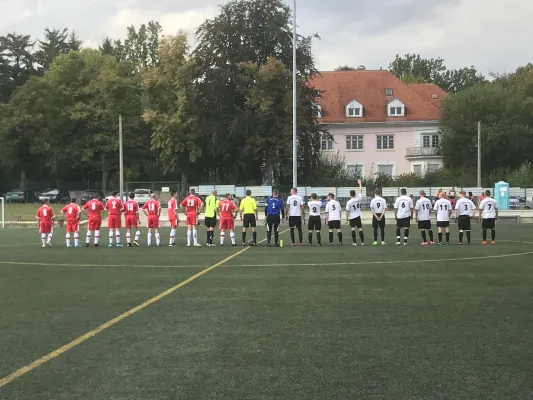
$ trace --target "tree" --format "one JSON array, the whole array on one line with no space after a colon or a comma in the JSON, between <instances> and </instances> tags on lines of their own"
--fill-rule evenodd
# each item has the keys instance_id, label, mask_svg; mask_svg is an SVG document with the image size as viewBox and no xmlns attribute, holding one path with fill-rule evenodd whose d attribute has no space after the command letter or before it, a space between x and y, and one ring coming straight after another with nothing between
<instances>
[{"instance_id":1,"label":"tree","mask_svg":"<svg viewBox=\"0 0 533 400\"><path fill-rule=\"evenodd\" d=\"M182 173L182 182L186 182L189 173L194 177L194 165L198 160L201 154L198 135L199 121L195 107L195 89L192 78L194 64L188 55L187 35L181 31L178 35L165 37L160 41L157 57L159 62L156 67L145 70L142 75L143 86L146 94L145 101L144 120L152 125L152 134L151 141L153 149L158 152L165 173Z\"/></svg>"},{"instance_id":2,"label":"tree","mask_svg":"<svg viewBox=\"0 0 533 400\"><path fill-rule=\"evenodd\" d=\"M35 42L31 42L31 35L22 35L15 33L10 33L5 36L0 36L0 94L2 97L2 102L8 101L16 87L23 85L31 76L35 74L34 63L34 57L31 52Z\"/></svg>"},{"instance_id":3,"label":"tree","mask_svg":"<svg viewBox=\"0 0 533 400\"><path fill-rule=\"evenodd\" d=\"M353 71L357 70L357 69L351 66L347 65L341 65L337 67L336 66L335 71Z\"/></svg>"},{"instance_id":4,"label":"tree","mask_svg":"<svg viewBox=\"0 0 533 400\"><path fill-rule=\"evenodd\" d=\"M47 167L52 173L67 170L73 170L80 174L95 172L99 173L105 191L109 174L118 169L118 139L117 128L119 115L124 115L124 135L125 167L127 171L138 169L139 160L149 159L149 135L143 135L141 116L141 94L140 87L134 77L129 64L117 62L114 57L100 54L97 50L84 50L61 55L54 60L42 78L33 78L16 93L4 112L7 122L1 131L0 142L17 156L12 158L23 167L27 165L39 168Z\"/></svg>"},{"instance_id":5,"label":"tree","mask_svg":"<svg viewBox=\"0 0 533 400\"><path fill-rule=\"evenodd\" d=\"M52 28L54 29L45 28L44 39L38 41L38 45L39 49L36 53L36 60L41 67L43 71L47 71L49 68L53 60L61 54L68 53L69 49L68 38L69 32L67 28L59 29Z\"/></svg>"},{"instance_id":6,"label":"tree","mask_svg":"<svg viewBox=\"0 0 533 400\"><path fill-rule=\"evenodd\" d=\"M397 77L407 83L432 83L440 87L447 92L457 92L468 88L478 84L486 82L486 80L473 66L462 68L458 70L448 70L446 67L442 58L436 58L426 59L417 54L407 54L403 57L396 55L395 59L389 66L389 70Z\"/></svg>"},{"instance_id":7,"label":"tree","mask_svg":"<svg viewBox=\"0 0 533 400\"><path fill-rule=\"evenodd\" d=\"M515 168L524 162L532 160L531 155L533 151L533 99L527 97L510 87L506 87L500 83L493 83L469 88L445 99L443 103L441 122L442 136L441 148L447 165L452 168L460 168L475 167L477 160L477 122L482 121L482 166L487 173L499 167L508 166Z\"/></svg>"},{"instance_id":8,"label":"tree","mask_svg":"<svg viewBox=\"0 0 533 400\"><path fill-rule=\"evenodd\" d=\"M102 54L109 55L115 55L116 50L115 49L114 43L112 39L108 37L106 37L102 42L100 46L99 45L99 50Z\"/></svg>"},{"instance_id":9,"label":"tree","mask_svg":"<svg viewBox=\"0 0 533 400\"><path fill-rule=\"evenodd\" d=\"M127 28L127 36L123 43L119 40L115 41L114 46L114 55L120 60L126 60L133 64L135 70L138 71L144 68L156 66L158 62L157 56L158 52L160 35L162 31L161 25L155 21L150 21L147 25L143 24L137 29L133 25ZM109 44L105 45L109 48Z\"/></svg>"},{"instance_id":10,"label":"tree","mask_svg":"<svg viewBox=\"0 0 533 400\"><path fill-rule=\"evenodd\" d=\"M261 130L264 125L254 115L258 109L250 101L260 89L258 83L251 77L272 59L289 71L292 69L292 39L291 12L282 0L255 0L249 1L235 0L225 4L215 18L205 21L197 30L198 44L193 54L196 63L195 80L198 92L201 125L200 132L203 144L202 165L206 178L217 181L260 183L268 162L265 158L259 159L256 155L269 153L269 148L254 147L254 152L246 151L249 138L267 134ZM298 109L299 171L303 177L315 166L320 145L320 129L313 115L318 92L306 83L310 77L317 73L311 51L312 37L299 37L297 45L298 97ZM285 109L277 117L276 125L281 129L280 135L287 139L286 146L291 146L288 140L291 129L290 110ZM285 90L291 87L291 82L287 75L275 73L276 78L282 80ZM290 174L286 169L281 171L280 179L288 181ZM290 159L283 158L283 164L290 164ZM259 146L266 145L269 141L261 141ZM248 63L250 68L242 68Z\"/></svg>"}]
</instances>

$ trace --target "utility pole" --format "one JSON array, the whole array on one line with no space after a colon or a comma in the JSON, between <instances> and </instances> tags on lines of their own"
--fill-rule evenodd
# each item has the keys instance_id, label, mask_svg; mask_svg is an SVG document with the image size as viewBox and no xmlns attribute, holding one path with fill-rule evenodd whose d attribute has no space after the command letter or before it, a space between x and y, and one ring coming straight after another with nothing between
<instances>
[{"instance_id":1,"label":"utility pole","mask_svg":"<svg viewBox=\"0 0 533 400\"><path fill-rule=\"evenodd\" d=\"M477 149L477 187L481 187L481 136L481 123L482 122L478 121L478 128Z\"/></svg>"},{"instance_id":2,"label":"utility pole","mask_svg":"<svg viewBox=\"0 0 533 400\"><path fill-rule=\"evenodd\" d=\"M123 159L123 136L122 121L122 117L123 116L119 115L119 185L120 197L121 201L124 201L123 197L124 193L124 182Z\"/></svg>"}]
</instances>

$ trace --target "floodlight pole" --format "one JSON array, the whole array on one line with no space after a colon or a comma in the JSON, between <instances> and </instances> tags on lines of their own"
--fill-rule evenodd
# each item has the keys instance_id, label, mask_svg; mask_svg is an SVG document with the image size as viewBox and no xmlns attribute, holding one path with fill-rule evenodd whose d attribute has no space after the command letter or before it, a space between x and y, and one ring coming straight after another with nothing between
<instances>
[{"instance_id":1,"label":"floodlight pole","mask_svg":"<svg viewBox=\"0 0 533 400\"><path fill-rule=\"evenodd\" d=\"M119 185L120 197L119 197L123 202L124 190L124 181L123 160L123 134L122 121L122 117L123 116L119 115Z\"/></svg>"},{"instance_id":2,"label":"floodlight pole","mask_svg":"<svg viewBox=\"0 0 533 400\"><path fill-rule=\"evenodd\" d=\"M478 121L478 128L477 149L477 187L481 187L481 123L482 122Z\"/></svg>"},{"instance_id":3,"label":"floodlight pole","mask_svg":"<svg viewBox=\"0 0 533 400\"><path fill-rule=\"evenodd\" d=\"M293 72L292 70L293 78L293 131L292 138L293 144L292 148L293 164L293 187L296 188L297 186L297 121L297 64L296 66L297 59L296 55L297 45L296 10L296 6L297 0L294 0L293 7Z\"/></svg>"}]
</instances>

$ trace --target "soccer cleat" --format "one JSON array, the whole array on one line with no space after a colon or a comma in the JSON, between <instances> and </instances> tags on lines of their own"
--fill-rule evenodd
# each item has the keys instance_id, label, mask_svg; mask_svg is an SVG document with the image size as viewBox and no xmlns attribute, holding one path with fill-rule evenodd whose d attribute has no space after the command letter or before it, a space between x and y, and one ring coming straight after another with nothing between
<instances>
[{"instance_id":1,"label":"soccer cleat","mask_svg":"<svg viewBox=\"0 0 533 400\"><path fill-rule=\"evenodd\" d=\"M400 242L396 242L395 245L398 246L402 244Z\"/></svg>"},{"instance_id":2,"label":"soccer cleat","mask_svg":"<svg viewBox=\"0 0 533 400\"><path fill-rule=\"evenodd\" d=\"M464 244L461 242L457 242L457 246L458 244L459 246Z\"/></svg>"},{"instance_id":3,"label":"soccer cleat","mask_svg":"<svg viewBox=\"0 0 533 400\"><path fill-rule=\"evenodd\" d=\"M68 248L69 248L73 247L70 245L65 246Z\"/></svg>"},{"instance_id":4,"label":"soccer cleat","mask_svg":"<svg viewBox=\"0 0 533 400\"><path fill-rule=\"evenodd\" d=\"M209 245L212 247L216 247L218 245L214 244Z\"/></svg>"},{"instance_id":5,"label":"soccer cleat","mask_svg":"<svg viewBox=\"0 0 533 400\"><path fill-rule=\"evenodd\" d=\"M95 244L94 247L99 247L99 244Z\"/></svg>"},{"instance_id":6,"label":"soccer cleat","mask_svg":"<svg viewBox=\"0 0 533 400\"><path fill-rule=\"evenodd\" d=\"M236 244L232 244L232 247L236 247L237 245Z\"/></svg>"},{"instance_id":7,"label":"soccer cleat","mask_svg":"<svg viewBox=\"0 0 533 400\"><path fill-rule=\"evenodd\" d=\"M379 242L375 241L370 245L375 246L379 245L378 244L378 243Z\"/></svg>"},{"instance_id":8,"label":"soccer cleat","mask_svg":"<svg viewBox=\"0 0 533 400\"><path fill-rule=\"evenodd\" d=\"M89 247L89 243L87 243L86 242L85 247Z\"/></svg>"},{"instance_id":9,"label":"soccer cleat","mask_svg":"<svg viewBox=\"0 0 533 400\"><path fill-rule=\"evenodd\" d=\"M496 244L494 240L492 242L491 240L491 245L495 245Z\"/></svg>"},{"instance_id":10,"label":"soccer cleat","mask_svg":"<svg viewBox=\"0 0 533 400\"><path fill-rule=\"evenodd\" d=\"M431 240L430 245L435 245L435 243L436 242L432 241Z\"/></svg>"},{"instance_id":11,"label":"soccer cleat","mask_svg":"<svg viewBox=\"0 0 533 400\"><path fill-rule=\"evenodd\" d=\"M382 246L385 246L386 244L385 240L384 242L383 240L381 243Z\"/></svg>"},{"instance_id":12,"label":"soccer cleat","mask_svg":"<svg viewBox=\"0 0 533 400\"><path fill-rule=\"evenodd\" d=\"M301 241L299 245L300 246L304 246L304 245Z\"/></svg>"},{"instance_id":13,"label":"soccer cleat","mask_svg":"<svg viewBox=\"0 0 533 400\"><path fill-rule=\"evenodd\" d=\"M73 246L76 248L82 248L82 246L78 244L78 245Z\"/></svg>"},{"instance_id":14,"label":"soccer cleat","mask_svg":"<svg viewBox=\"0 0 533 400\"><path fill-rule=\"evenodd\" d=\"M422 242L421 244L422 246L426 246L429 244L426 242Z\"/></svg>"},{"instance_id":15,"label":"soccer cleat","mask_svg":"<svg viewBox=\"0 0 533 400\"><path fill-rule=\"evenodd\" d=\"M246 243L242 243L242 247L246 247L247 246Z\"/></svg>"},{"instance_id":16,"label":"soccer cleat","mask_svg":"<svg viewBox=\"0 0 533 400\"><path fill-rule=\"evenodd\" d=\"M329 246L333 246L333 243L329 243Z\"/></svg>"},{"instance_id":17,"label":"soccer cleat","mask_svg":"<svg viewBox=\"0 0 533 400\"><path fill-rule=\"evenodd\" d=\"M443 245L443 243L442 242L438 242L438 245Z\"/></svg>"},{"instance_id":18,"label":"soccer cleat","mask_svg":"<svg viewBox=\"0 0 533 400\"><path fill-rule=\"evenodd\" d=\"M113 246L113 244L109 244L108 247L108 248L112 248Z\"/></svg>"},{"instance_id":19,"label":"soccer cleat","mask_svg":"<svg viewBox=\"0 0 533 400\"><path fill-rule=\"evenodd\" d=\"M291 247L295 247L296 245L297 244L293 243L292 242Z\"/></svg>"},{"instance_id":20,"label":"soccer cleat","mask_svg":"<svg viewBox=\"0 0 533 400\"><path fill-rule=\"evenodd\" d=\"M405 243L402 244L405 246L407 246L409 244L405 242Z\"/></svg>"},{"instance_id":21,"label":"soccer cleat","mask_svg":"<svg viewBox=\"0 0 533 400\"><path fill-rule=\"evenodd\" d=\"M255 241L252 245L253 247L257 247L258 246L256 242Z\"/></svg>"},{"instance_id":22,"label":"soccer cleat","mask_svg":"<svg viewBox=\"0 0 533 400\"><path fill-rule=\"evenodd\" d=\"M128 242L127 247L132 247L132 245L133 244L129 243Z\"/></svg>"},{"instance_id":23,"label":"soccer cleat","mask_svg":"<svg viewBox=\"0 0 533 400\"><path fill-rule=\"evenodd\" d=\"M51 248L52 246L50 242L49 243L48 241L47 246Z\"/></svg>"},{"instance_id":24,"label":"soccer cleat","mask_svg":"<svg viewBox=\"0 0 533 400\"><path fill-rule=\"evenodd\" d=\"M271 247L273 246L269 243L267 243L267 247Z\"/></svg>"},{"instance_id":25,"label":"soccer cleat","mask_svg":"<svg viewBox=\"0 0 533 400\"><path fill-rule=\"evenodd\" d=\"M123 248L123 245L121 244L117 244L116 247L119 248Z\"/></svg>"},{"instance_id":26,"label":"soccer cleat","mask_svg":"<svg viewBox=\"0 0 533 400\"><path fill-rule=\"evenodd\" d=\"M191 247L191 244L187 244L186 247Z\"/></svg>"},{"instance_id":27,"label":"soccer cleat","mask_svg":"<svg viewBox=\"0 0 533 400\"><path fill-rule=\"evenodd\" d=\"M140 247L140 245L138 241L134 241L133 243L136 247Z\"/></svg>"},{"instance_id":28,"label":"soccer cleat","mask_svg":"<svg viewBox=\"0 0 533 400\"><path fill-rule=\"evenodd\" d=\"M481 243L482 245L486 245L488 243L486 241L482 241Z\"/></svg>"},{"instance_id":29,"label":"soccer cleat","mask_svg":"<svg viewBox=\"0 0 533 400\"><path fill-rule=\"evenodd\" d=\"M42 248L45 248L47 246L44 244L43 243Z\"/></svg>"},{"instance_id":30,"label":"soccer cleat","mask_svg":"<svg viewBox=\"0 0 533 400\"><path fill-rule=\"evenodd\" d=\"M162 247L162 245L160 244L155 245L158 247Z\"/></svg>"},{"instance_id":31,"label":"soccer cleat","mask_svg":"<svg viewBox=\"0 0 533 400\"><path fill-rule=\"evenodd\" d=\"M192 246L195 247L202 247L202 245L198 243L196 243Z\"/></svg>"},{"instance_id":32,"label":"soccer cleat","mask_svg":"<svg viewBox=\"0 0 533 400\"><path fill-rule=\"evenodd\" d=\"M357 243L352 243L352 246L357 246Z\"/></svg>"},{"instance_id":33,"label":"soccer cleat","mask_svg":"<svg viewBox=\"0 0 533 400\"><path fill-rule=\"evenodd\" d=\"M364 246L365 246L365 243L363 242L359 245Z\"/></svg>"}]
</instances>

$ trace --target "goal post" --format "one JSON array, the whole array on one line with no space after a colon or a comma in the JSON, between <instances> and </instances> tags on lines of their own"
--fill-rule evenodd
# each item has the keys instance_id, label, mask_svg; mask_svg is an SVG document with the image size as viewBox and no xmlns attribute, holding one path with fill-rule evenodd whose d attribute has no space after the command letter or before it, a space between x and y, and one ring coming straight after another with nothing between
<instances>
[{"instance_id":1,"label":"goal post","mask_svg":"<svg viewBox=\"0 0 533 400\"><path fill-rule=\"evenodd\" d=\"M5 199L4 197L0 197L1 206L0 204L1 210L1 224L2 228L5 228Z\"/></svg>"}]
</instances>

